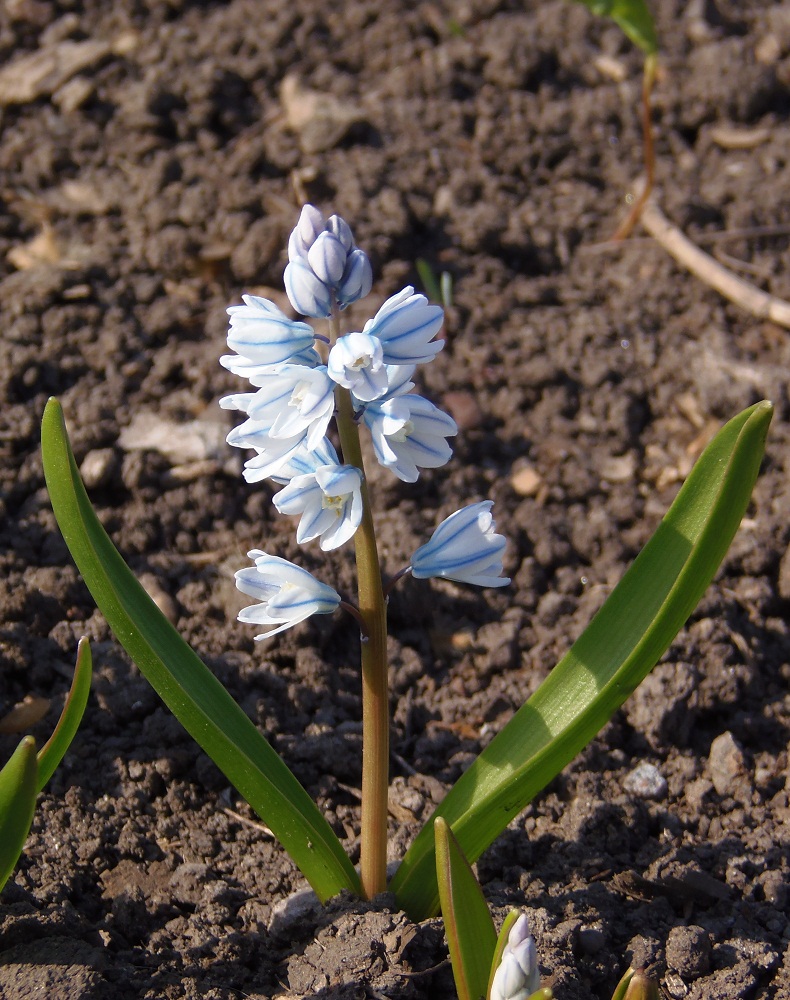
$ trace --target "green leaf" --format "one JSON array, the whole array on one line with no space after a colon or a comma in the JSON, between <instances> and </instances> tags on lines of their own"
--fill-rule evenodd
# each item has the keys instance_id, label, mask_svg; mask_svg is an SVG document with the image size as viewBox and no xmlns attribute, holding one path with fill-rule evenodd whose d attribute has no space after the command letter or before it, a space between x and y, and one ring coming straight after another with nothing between
<instances>
[{"instance_id":1,"label":"green leaf","mask_svg":"<svg viewBox=\"0 0 790 1000\"><path fill-rule=\"evenodd\" d=\"M59 720L50 738L38 753L38 772L37 791L41 791L50 779L74 738L83 716L89 695L92 671L92 658L88 639L84 637L79 642L74 677Z\"/></svg>"},{"instance_id":2,"label":"green leaf","mask_svg":"<svg viewBox=\"0 0 790 1000\"><path fill-rule=\"evenodd\" d=\"M0 890L4 886L14 868L21 853L32 822L37 792L37 768L35 740L30 735L22 739L13 755L0 772Z\"/></svg>"},{"instance_id":3,"label":"green leaf","mask_svg":"<svg viewBox=\"0 0 790 1000\"><path fill-rule=\"evenodd\" d=\"M70 447L60 404L52 398L46 406L42 424L42 452L46 481L55 515L69 550L92 595L117 638L174 715L267 824L323 901L345 888L360 892L359 878L332 829L296 778L238 705L157 608L125 564L96 517L83 486Z\"/></svg>"},{"instance_id":4,"label":"green leaf","mask_svg":"<svg viewBox=\"0 0 790 1000\"><path fill-rule=\"evenodd\" d=\"M448 824L439 817L434 824L436 856L436 871L441 908L459 1000L481 1000L487 996L489 977L497 939L494 925L481 889Z\"/></svg>"},{"instance_id":5,"label":"green leaf","mask_svg":"<svg viewBox=\"0 0 790 1000\"><path fill-rule=\"evenodd\" d=\"M593 738L657 662L694 609L722 561L746 509L758 473L773 407L764 401L742 412L725 426L703 452L660 526L578 641L525 704L457 782L408 851L391 885L401 906L417 921L435 913L439 895L435 882L431 824L437 815L449 822L466 857L473 862L525 806Z\"/></svg>"},{"instance_id":6,"label":"green leaf","mask_svg":"<svg viewBox=\"0 0 790 1000\"><path fill-rule=\"evenodd\" d=\"M625 995L629 985L634 976L635 970L629 967L619 982L612 996L612 1000L624 1000Z\"/></svg>"},{"instance_id":7,"label":"green leaf","mask_svg":"<svg viewBox=\"0 0 790 1000\"><path fill-rule=\"evenodd\" d=\"M653 19L647 4L642 0L579 0L595 14L601 16L607 16L614 20L628 38L648 55L656 53L658 49L658 41Z\"/></svg>"}]
</instances>

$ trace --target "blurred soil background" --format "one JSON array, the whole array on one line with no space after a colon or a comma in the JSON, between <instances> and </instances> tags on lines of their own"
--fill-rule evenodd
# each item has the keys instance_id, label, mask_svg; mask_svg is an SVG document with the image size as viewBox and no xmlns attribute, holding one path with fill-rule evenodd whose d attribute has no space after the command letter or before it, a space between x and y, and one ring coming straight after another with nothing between
<instances>
[{"instance_id":1,"label":"blurred soil background","mask_svg":"<svg viewBox=\"0 0 790 1000\"><path fill-rule=\"evenodd\" d=\"M240 480L241 455L223 444L232 419L216 402L241 384L222 368L227 306L249 291L279 300L286 241L304 199L345 216L375 265L374 293L349 315L357 329L384 298L417 279L417 258L453 278L444 352L420 373L422 391L453 414L461 429L451 464L410 487L371 467L385 567L395 573L445 514L492 496L513 586L498 592L406 580L391 599L393 744L392 855L396 859L462 769L533 691L583 628L656 526L705 442L726 419L763 397L777 405L763 475L723 570L664 659L594 743L520 816L477 866L493 908L529 907L544 975L560 1000L607 998L629 962L650 964L670 1000L767 1000L790 995L789 725L790 627L789 330L741 312L683 270L639 228L625 244L609 243L642 167L639 110L642 58L617 28L568 0L461 0L318 3L314 0L5 0L0 26L0 717L28 698L37 739L49 734L69 685L79 635L91 637L97 674L82 730L43 796L23 858L0 898L0 997L62 999L452 997L453 988L439 921L411 924L387 896L370 906L341 898L322 913L272 922L273 908L301 883L297 871L120 651L76 572L51 515L40 462L39 423L48 396L62 399L77 459L103 523L148 590L295 770L356 857L359 813L360 698L355 627L348 618L317 618L264 645L234 619L242 603L231 578L256 546L297 561L352 594L350 552L297 551L293 522L272 510L270 489ZM758 0L654 0L663 55L654 101L659 205L698 244L760 288L790 299L790 4ZM6 721L0 752L4 761L20 737Z\"/></svg>"}]
</instances>

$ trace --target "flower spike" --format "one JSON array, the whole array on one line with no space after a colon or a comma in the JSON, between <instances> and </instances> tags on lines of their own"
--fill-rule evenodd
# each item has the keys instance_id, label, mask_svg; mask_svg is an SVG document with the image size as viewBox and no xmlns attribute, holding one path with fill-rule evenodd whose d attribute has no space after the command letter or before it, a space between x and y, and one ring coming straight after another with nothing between
<instances>
[{"instance_id":1,"label":"flower spike","mask_svg":"<svg viewBox=\"0 0 790 1000\"><path fill-rule=\"evenodd\" d=\"M506 542L504 536L497 534L491 511L493 501L483 501L465 507L446 518L435 530L429 541L415 552L411 562L412 573L415 578L439 577L459 582L489 587L500 587L510 583L510 579L503 576L502 560Z\"/></svg>"},{"instance_id":2,"label":"flower spike","mask_svg":"<svg viewBox=\"0 0 790 1000\"><path fill-rule=\"evenodd\" d=\"M283 631L315 614L330 614L341 604L341 597L330 587L320 582L307 571L280 557L271 556L260 550L252 550L247 555L255 561L255 566L243 569L235 573L236 586L243 593L258 599L261 603L244 608L238 615L238 621L266 626L268 630L255 636L256 640L264 639Z\"/></svg>"}]
</instances>

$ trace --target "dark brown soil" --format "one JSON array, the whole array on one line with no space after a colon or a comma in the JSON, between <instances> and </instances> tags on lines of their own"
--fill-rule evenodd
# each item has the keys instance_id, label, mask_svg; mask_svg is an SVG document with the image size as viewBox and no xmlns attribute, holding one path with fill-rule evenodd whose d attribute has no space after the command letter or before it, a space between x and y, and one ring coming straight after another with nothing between
<instances>
[{"instance_id":1,"label":"dark brown soil","mask_svg":"<svg viewBox=\"0 0 790 1000\"><path fill-rule=\"evenodd\" d=\"M241 482L238 453L211 443L231 426L216 400L239 385L216 361L225 349L226 305L281 283L285 240L304 197L347 218L374 261L376 303L416 278L417 257L455 282L445 350L424 372L424 392L450 409L462 427L452 464L411 488L371 469L386 568L398 570L440 517L465 503L492 496L514 585L499 592L408 582L391 604L393 731L392 858L399 858L433 804L570 645L654 528L712 429L758 398L773 398L777 411L753 505L715 584L656 670L595 742L514 823L477 866L493 908L529 907L544 973L561 1000L608 996L629 962L650 963L672 1000L790 997L788 742L790 738L789 332L744 314L684 272L641 232L622 246L607 244L640 166L640 56L615 27L568 0L317 3L313 0L7 0L0 15L0 401L1 492L0 713L33 693L53 700L34 735L48 734L67 690L79 635L91 636L97 673L82 731L41 799L27 848L0 901L0 996L9 1000L106 998L453 997L440 923L411 924L386 897L372 905L339 899L322 913L271 925L272 909L300 884L297 872L120 651L75 571L50 512L40 463L38 425L48 395L62 398L76 452L101 518L134 569L310 790L353 855L357 851L360 721L355 629L349 619L316 619L262 646L234 618L242 604L231 578L254 546L300 561L350 593L348 551L322 561L315 547L298 552L291 522L272 511L269 489ZM790 299L790 6L766 0L654 1L664 54L655 100L660 204L673 221L753 283ZM143 413L171 423L161 449L135 449L128 430ZM333 97L297 134L288 122L305 102L300 85ZM0 736L3 761L20 737ZM205 421L197 446L189 421Z\"/></svg>"}]
</instances>

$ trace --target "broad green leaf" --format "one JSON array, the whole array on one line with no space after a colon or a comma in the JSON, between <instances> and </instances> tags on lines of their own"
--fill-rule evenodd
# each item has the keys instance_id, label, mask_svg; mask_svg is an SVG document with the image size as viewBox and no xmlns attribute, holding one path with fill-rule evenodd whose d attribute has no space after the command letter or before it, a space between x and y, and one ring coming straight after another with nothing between
<instances>
[{"instance_id":1,"label":"broad green leaf","mask_svg":"<svg viewBox=\"0 0 790 1000\"><path fill-rule=\"evenodd\" d=\"M489 977L497 939L494 925L481 889L448 824L439 817L434 824L436 856L436 871L441 908L459 1000L481 1000L487 996Z\"/></svg>"},{"instance_id":2,"label":"broad green leaf","mask_svg":"<svg viewBox=\"0 0 790 1000\"><path fill-rule=\"evenodd\" d=\"M69 550L92 595L120 643L175 716L267 824L315 890L322 901L346 888L359 893L359 878L334 832L299 782L239 706L157 608L125 564L94 513L82 483L70 447L60 404L52 398L47 405L42 424L42 452L46 481L55 515Z\"/></svg>"},{"instance_id":3,"label":"broad green leaf","mask_svg":"<svg viewBox=\"0 0 790 1000\"><path fill-rule=\"evenodd\" d=\"M37 768L35 740L30 735L22 739L13 755L0 772L0 890L4 885L14 868L21 853L32 822L37 791Z\"/></svg>"},{"instance_id":4,"label":"broad green leaf","mask_svg":"<svg viewBox=\"0 0 790 1000\"><path fill-rule=\"evenodd\" d=\"M577 642L525 704L457 782L408 851L391 885L401 906L417 921L435 913L438 902L431 827L434 817L441 816L451 825L465 856L473 862L542 788L594 737L657 662L694 609L722 561L746 509L758 473L773 407L764 401L742 412L725 426L703 452L658 529Z\"/></svg>"},{"instance_id":5,"label":"broad green leaf","mask_svg":"<svg viewBox=\"0 0 790 1000\"><path fill-rule=\"evenodd\" d=\"M90 689L92 670L92 658L88 639L84 637L79 642L74 676L71 687L58 722L50 738L38 753L38 774L37 791L41 791L47 783L64 756L76 733L84 713Z\"/></svg>"},{"instance_id":6,"label":"broad green leaf","mask_svg":"<svg viewBox=\"0 0 790 1000\"><path fill-rule=\"evenodd\" d=\"M648 55L656 53L658 49L658 41L653 19L648 6L643 0L579 0L596 15L607 16L614 20L628 38Z\"/></svg>"}]
</instances>

